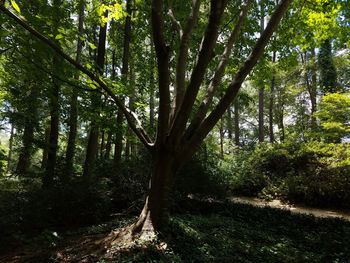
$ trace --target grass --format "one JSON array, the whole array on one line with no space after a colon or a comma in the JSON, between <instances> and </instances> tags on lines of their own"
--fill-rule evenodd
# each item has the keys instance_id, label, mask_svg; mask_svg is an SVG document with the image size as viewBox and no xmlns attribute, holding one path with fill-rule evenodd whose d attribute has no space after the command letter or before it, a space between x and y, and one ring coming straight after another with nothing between
<instances>
[{"instance_id":1,"label":"grass","mask_svg":"<svg viewBox=\"0 0 350 263\"><path fill-rule=\"evenodd\" d=\"M117 252L113 259L99 258L93 258L91 262L248 262L316 262L330 262L345 263L350 262L350 222L337 219L324 219L301 215L293 215L287 211L269 208L260 208L242 204L236 204L221 202L204 202L193 200L188 200L179 206L183 210L173 214L168 231L157 240L147 244L137 244L132 248ZM115 226L120 227L122 222L112 222L105 224L85 228L75 232L75 236L90 234L108 233ZM68 244L63 238L58 245L67 248ZM55 262L51 255L51 261L41 261L44 262ZM74 247L74 243L68 245ZM128 219L125 224L130 223Z\"/></svg>"}]
</instances>

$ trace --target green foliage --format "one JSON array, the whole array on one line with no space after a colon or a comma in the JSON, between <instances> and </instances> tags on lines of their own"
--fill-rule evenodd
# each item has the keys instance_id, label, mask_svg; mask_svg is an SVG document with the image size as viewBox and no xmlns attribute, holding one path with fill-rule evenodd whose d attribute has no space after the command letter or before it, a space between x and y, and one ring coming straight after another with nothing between
<instances>
[{"instance_id":1,"label":"green foliage","mask_svg":"<svg viewBox=\"0 0 350 263\"><path fill-rule=\"evenodd\" d=\"M230 188L233 194L253 195L268 198L274 198L278 197L315 206L336 206L349 208L350 198L350 148L345 144L330 144L319 142L312 142L308 143L292 143L280 145L261 144L253 150L239 150L231 161L232 176L230 180Z\"/></svg>"},{"instance_id":2,"label":"green foliage","mask_svg":"<svg viewBox=\"0 0 350 263\"><path fill-rule=\"evenodd\" d=\"M109 186L107 181L96 182L93 186L88 186L79 180L72 181L69 185L59 186L49 189L41 189L41 185L37 179L24 179L20 180L12 179L1 179L0 184L0 243L4 244L8 241L10 246L13 241L37 235L46 229L54 233L56 228L70 228L100 222L109 216L112 206L112 192L108 191ZM50 239L51 235L45 234L42 238L51 243L55 238Z\"/></svg>"},{"instance_id":3,"label":"green foliage","mask_svg":"<svg viewBox=\"0 0 350 263\"><path fill-rule=\"evenodd\" d=\"M188 163L178 172L174 186L175 186L175 194L181 197L185 197L189 194L193 194L198 196L213 197L222 197L226 194L225 188L226 174L220 166L221 165L221 161L219 157L213 150L214 149L204 146L203 146L199 153L195 155L189 163Z\"/></svg>"},{"instance_id":4,"label":"green foliage","mask_svg":"<svg viewBox=\"0 0 350 263\"><path fill-rule=\"evenodd\" d=\"M329 93L327 92L333 93L339 91L339 88L337 82L337 74L336 69L333 62L332 49L331 41L328 39L321 44L321 47L319 53L319 63L321 82L321 89L323 93Z\"/></svg>"},{"instance_id":5,"label":"green foliage","mask_svg":"<svg viewBox=\"0 0 350 263\"><path fill-rule=\"evenodd\" d=\"M320 119L320 123L322 127L322 131L319 135L329 142L339 142L343 136L349 136L350 132L350 93L329 93L324 96L319 104L319 111L316 116Z\"/></svg>"}]
</instances>

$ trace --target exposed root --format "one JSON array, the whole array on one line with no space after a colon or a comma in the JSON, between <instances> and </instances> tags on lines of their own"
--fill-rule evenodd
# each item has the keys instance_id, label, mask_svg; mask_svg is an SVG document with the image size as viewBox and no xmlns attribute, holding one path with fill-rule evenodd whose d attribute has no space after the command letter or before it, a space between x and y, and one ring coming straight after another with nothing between
<instances>
[{"instance_id":1,"label":"exposed root","mask_svg":"<svg viewBox=\"0 0 350 263\"><path fill-rule=\"evenodd\" d=\"M56 257L59 262L96 262L96 259L103 259L108 262L109 261L115 260L123 256L130 254L135 250L146 249L149 244L151 244L157 240L157 236L154 231L144 230L137 233L134 231L135 223L124 228L113 231L106 236L99 235L86 237L84 240L76 240L76 244L73 245L56 252ZM163 243L161 247L167 247Z\"/></svg>"}]
</instances>

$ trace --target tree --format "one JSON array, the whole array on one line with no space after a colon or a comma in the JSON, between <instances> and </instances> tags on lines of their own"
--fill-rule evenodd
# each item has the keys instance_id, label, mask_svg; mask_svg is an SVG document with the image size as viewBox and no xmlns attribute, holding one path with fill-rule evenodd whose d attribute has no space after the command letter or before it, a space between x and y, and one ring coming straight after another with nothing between
<instances>
[{"instance_id":1,"label":"tree","mask_svg":"<svg viewBox=\"0 0 350 263\"><path fill-rule=\"evenodd\" d=\"M317 113L317 117L320 119L320 123L322 127L322 133L319 135L329 142L339 143L344 136L349 136L350 132L350 93L329 93L324 95L319 105L320 109Z\"/></svg>"},{"instance_id":2,"label":"tree","mask_svg":"<svg viewBox=\"0 0 350 263\"><path fill-rule=\"evenodd\" d=\"M171 94L171 66L170 62L171 52L167 37L163 10L168 8L162 0L153 0L151 7L151 20L152 34L157 60L159 100L158 121L156 138L153 142L136 118L108 86L104 80L77 62L65 53L56 45L2 5L0 6L0 10L55 50L57 54L86 74L100 86L98 87L110 96L126 117L128 124L152 155L152 173L148 195L143 209L138 220L132 227L132 233L137 233L144 230L162 230L167 221L167 209L169 194L177 169L190 159L208 134L225 113L236 96L242 84L261 56L268 42L290 4L293 0L282 0L271 17L269 22L254 46L249 56L239 69L219 100L208 114L209 107L212 103L216 88L221 82L233 44L226 47L222 55L218 66L206 90L204 80L209 64L213 59L213 53L220 30L220 22L227 4L227 0L211 0L207 24L203 33L200 47L188 81L183 71L189 70L187 58L189 54L189 42L198 19L201 4L199 0L194 0L189 16L185 17L184 27L178 22L180 41L176 51L175 92ZM240 30L247 13L243 5L242 11L230 36L229 40L236 40L236 35ZM202 87L207 96L199 106L198 113L194 112L197 95ZM191 120L191 112L194 116Z\"/></svg>"},{"instance_id":3,"label":"tree","mask_svg":"<svg viewBox=\"0 0 350 263\"><path fill-rule=\"evenodd\" d=\"M78 89L72 89L70 104L69 125L69 130L68 141L66 151L66 177L70 178L73 172L73 164L75 153L75 148L77 133L78 111ZM79 35L77 40L76 61L77 63L81 63L81 59L83 46L83 42L81 38L84 28L84 18L85 2L84 0L80 0L78 4L78 31ZM76 80L79 80L79 71L74 76Z\"/></svg>"}]
</instances>

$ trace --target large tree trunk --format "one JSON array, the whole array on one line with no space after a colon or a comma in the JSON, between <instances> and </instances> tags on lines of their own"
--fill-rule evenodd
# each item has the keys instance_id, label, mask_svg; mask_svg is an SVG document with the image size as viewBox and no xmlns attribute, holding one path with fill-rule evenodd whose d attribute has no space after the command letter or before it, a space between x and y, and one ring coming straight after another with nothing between
<instances>
[{"instance_id":1,"label":"large tree trunk","mask_svg":"<svg viewBox=\"0 0 350 263\"><path fill-rule=\"evenodd\" d=\"M34 133L34 125L32 121L30 120L26 120L23 135L22 141L23 145L20 151L20 153L16 169L16 173L19 175L25 175L27 172L30 166L30 162L33 145Z\"/></svg>"},{"instance_id":2,"label":"large tree trunk","mask_svg":"<svg viewBox=\"0 0 350 263\"><path fill-rule=\"evenodd\" d=\"M31 156L33 151L34 129L36 125L37 121L37 108L36 108L38 93L38 87L32 85L30 88L30 92L28 97L26 98L25 105L25 112L24 128L22 140L22 147L20 151L18 162L16 168L16 173L20 175L25 175L30 167L31 160Z\"/></svg>"},{"instance_id":3,"label":"large tree trunk","mask_svg":"<svg viewBox=\"0 0 350 263\"><path fill-rule=\"evenodd\" d=\"M176 171L174 167L175 161L174 157L171 153L167 151L165 146L158 148L156 155L153 160L153 171L149 186L149 191L142 211L138 220L133 227L133 232L136 233L142 231L160 231L168 224L168 207L169 203L168 200L174 176Z\"/></svg>"}]
</instances>

